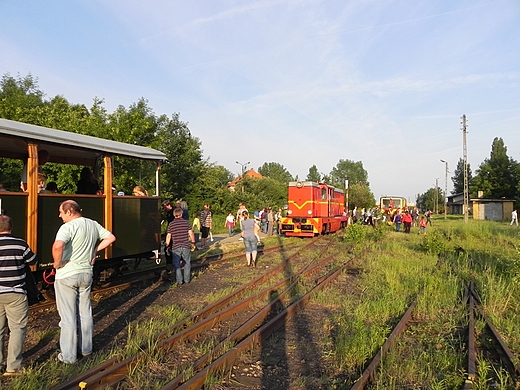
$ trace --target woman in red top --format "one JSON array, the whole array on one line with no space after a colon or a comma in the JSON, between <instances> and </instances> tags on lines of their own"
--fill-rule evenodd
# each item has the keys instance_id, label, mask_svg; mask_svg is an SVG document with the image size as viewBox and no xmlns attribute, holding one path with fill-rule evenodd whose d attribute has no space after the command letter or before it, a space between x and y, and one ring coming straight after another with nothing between
<instances>
[{"instance_id":1,"label":"woman in red top","mask_svg":"<svg viewBox=\"0 0 520 390\"><path fill-rule=\"evenodd\" d=\"M407 209L405 213L402 218L402 219L404 226L404 232L406 233L410 233L411 226L413 221L413 219L411 215Z\"/></svg>"}]
</instances>

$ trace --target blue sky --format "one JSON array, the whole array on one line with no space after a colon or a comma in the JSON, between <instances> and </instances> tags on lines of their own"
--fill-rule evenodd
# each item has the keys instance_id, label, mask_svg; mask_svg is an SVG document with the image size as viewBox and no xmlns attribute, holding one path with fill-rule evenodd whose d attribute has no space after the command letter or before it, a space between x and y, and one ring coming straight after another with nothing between
<instances>
[{"instance_id":1,"label":"blue sky","mask_svg":"<svg viewBox=\"0 0 520 390\"><path fill-rule=\"evenodd\" d=\"M452 189L451 177L462 152L461 115L468 115L468 158L473 172L490 153L493 137L502 137L510 156L520 161L520 0L427 1L423 0L364 0L156 1L85 0L25 1L0 0L0 75L34 75L48 98L62 94L70 103L91 105L95 96L104 99L108 112L146 98L156 115L180 113L180 119L188 123L193 135L200 139L205 158L238 174L242 168L236 161L257 169L265 162L278 162L303 180L312 164L326 174L342 159L361 161L369 176L370 187L376 198L385 195L405 196L411 201L437 184L445 188L445 159L449 163L448 192Z\"/></svg>"}]
</instances>

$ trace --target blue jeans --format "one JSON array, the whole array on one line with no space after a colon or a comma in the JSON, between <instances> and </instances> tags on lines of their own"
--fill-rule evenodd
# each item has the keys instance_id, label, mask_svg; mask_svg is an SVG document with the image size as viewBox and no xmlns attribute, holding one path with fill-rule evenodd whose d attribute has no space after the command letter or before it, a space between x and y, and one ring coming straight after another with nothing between
<instances>
[{"instance_id":1,"label":"blue jeans","mask_svg":"<svg viewBox=\"0 0 520 390\"><path fill-rule=\"evenodd\" d=\"M181 267L180 263L182 258L185 262L184 267L184 283L190 283L191 261L191 252L189 248L181 248L183 247L172 250L173 261L173 265L176 275L176 281L179 285L183 283L183 275L181 271Z\"/></svg>"},{"instance_id":2,"label":"blue jeans","mask_svg":"<svg viewBox=\"0 0 520 390\"><path fill-rule=\"evenodd\" d=\"M243 240L245 247L246 254L247 253L257 252L257 247L258 241L255 235L254 237L245 237Z\"/></svg>"},{"instance_id":3,"label":"blue jeans","mask_svg":"<svg viewBox=\"0 0 520 390\"><path fill-rule=\"evenodd\" d=\"M57 358L66 363L74 363L77 359L77 351L78 341L83 355L88 355L92 353L93 318L90 297L93 275L89 273L81 273L62 279L57 279L54 284L56 295L56 304L61 320L59 324L61 329L60 340L60 345L61 353ZM79 322L80 335L77 334L78 322Z\"/></svg>"},{"instance_id":4,"label":"blue jeans","mask_svg":"<svg viewBox=\"0 0 520 390\"><path fill-rule=\"evenodd\" d=\"M0 295L0 363L6 361L6 369L9 371L15 371L21 368L22 358L22 353L26 332L28 317L28 302L26 294L14 293L5 293ZM4 352L4 334L7 328L7 323L9 328L9 338L7 359L5 359Z\"/></svg>"}]
</instances>

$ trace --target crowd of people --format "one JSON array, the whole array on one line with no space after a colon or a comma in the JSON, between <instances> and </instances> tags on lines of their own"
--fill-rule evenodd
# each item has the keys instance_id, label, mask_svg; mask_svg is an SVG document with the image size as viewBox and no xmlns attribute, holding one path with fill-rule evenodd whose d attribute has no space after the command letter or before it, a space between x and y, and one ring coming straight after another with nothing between
<instances>
[{"instance_id":1,"label":"crowd of people","mask_svg":"<svg viewBox=\"0 0 520 390\"><path fill-rule=\"evenodd\" d=\"M190 246L192 250L207 249L213 239L213 215L208 204L204 204L203 210L195 213L192 223L189 223L189 215L186 201L177 201L174 206L171 201L167 200L162 203L163 213L163 222L167 224L165 244L165 254L168 264L172 263L176 282L180 284L186 283L190 280L187 272L182 280L180 272L183 267L185 271L190 268L191 254L187 252L174 251L177 247L174 233L174 226L180 224L176 220L176 214L188 222L183 223L182 239L185 250ZM243 242L246 249L247 265L256 266L257 246L261 242L259 232L269 235L279 234L279 227L282 217L282 210L280 209L275 213L270 206L250 214L245 204L241 203L236 214L230 211L224 221L224 227L229 238L239 234L239 240ZM185 241L186 237L191 238L193 234L192 242Z\"/></svg>"},{"instance_id":2,"label":"crowd of people","mask_svg":"<svg viewBox=\"0 0 520 390\"><path fill-rule=\"evenodd\" d=\"M402 227L405 233L410 233L412 227L419 227L419 233L425 234L428 225L432 226L432 222L431 217L433 213L429 208L423 213L421 213L417 206L410 210L408 208L402 209L393 209L382 211L377 207L370 209L363 208L360 213L356 206L350 213L352 223L359 223L375 226L378 220L382 220L382 221L395 226L395 231L400 232ZM510 226L514 225L519 226L517 208L511 211L511 217Z\"/></svg>"},{"instance_id":3,"label":"crowd of people","mask_svg":"<svg viewBox=\"0 0 520 390\"><path fill-rule=\"evenodd\" d=\"M432 211L428 210L421 215L420 210L415 206L411 211L407 208L403 209L391 209L382 211L379 207L368 209L364 208L359 212L355 206L350 215L353 223L361 223L367 225L376 226L378 221L380 220L385 223L395 226L395 231L400 232L402 227L404 232L405 233L410 233L412 227L419 227L419 233L425 234L427 225L432 225L431 217Z\"/></svg>"}]
</instances>

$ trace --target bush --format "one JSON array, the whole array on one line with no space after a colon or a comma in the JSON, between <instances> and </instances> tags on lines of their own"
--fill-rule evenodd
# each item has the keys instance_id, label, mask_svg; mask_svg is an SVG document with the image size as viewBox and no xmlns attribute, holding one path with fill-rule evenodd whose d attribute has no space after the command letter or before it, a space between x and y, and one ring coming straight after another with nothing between
<instances>
[{"instance_id":1,"label":"bush","mask_svg":"<svg viewBox=\"0 0 520 390\"><path fill-rule=\"evenodd\" d=\"M446 251L447 243L445 238L443 234L436 230L434 230L431 234L425 235L421 244L420 245L422 250L429 254L438 255Z\"/></svg>"}]
</instances>

